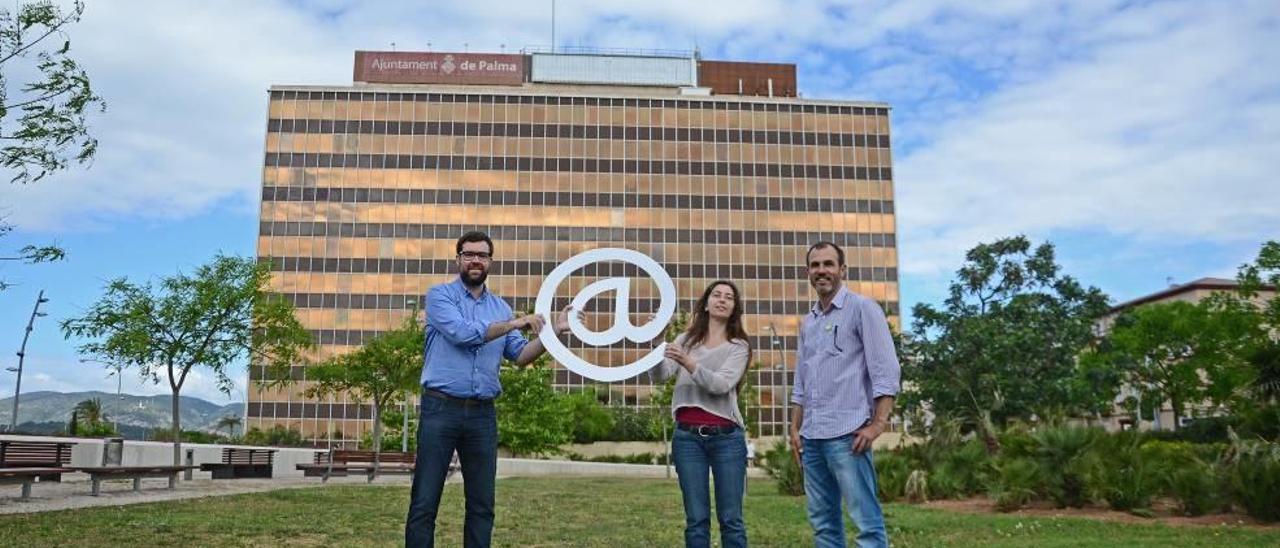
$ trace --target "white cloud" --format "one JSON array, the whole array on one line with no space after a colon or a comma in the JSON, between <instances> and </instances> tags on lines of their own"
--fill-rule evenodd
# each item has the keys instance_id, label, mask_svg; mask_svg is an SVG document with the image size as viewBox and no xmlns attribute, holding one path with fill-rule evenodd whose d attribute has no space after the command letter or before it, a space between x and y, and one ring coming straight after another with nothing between
<instances>
[{"instance_id":1,"label":"white cloud","mask_svg":"<svg viewBox=\"0 0 1280 548\"><path fill-rule=\"evenodd\" d=\"M955 265L962 251L978 241L1022 231L1044 235L1056 230L1089 229L1118 236L1155 240L1184 239L1218 242L1258 239L1280 226L1280 201L1263 199L1273 187L1272 161L1280 150L1280 76L1262 67L1280 66L1275 9L1263 16L1227 4L1198 5L1193 9L1156 8L1122 13L1093 34L1106 37L1087 58L1066 62L1035 80L998 91L937 128L934 140L900 160L897 171L902 227L903 268L911 273L936 274Z\"/></svg>"}]
</instances>

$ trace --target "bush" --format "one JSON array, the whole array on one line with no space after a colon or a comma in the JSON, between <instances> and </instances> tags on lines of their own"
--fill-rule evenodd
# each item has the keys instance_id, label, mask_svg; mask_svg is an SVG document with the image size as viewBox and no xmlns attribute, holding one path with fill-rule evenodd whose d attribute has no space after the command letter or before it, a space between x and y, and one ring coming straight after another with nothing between
<instances>
[{"instance_id":1,"label":"bush","mask_svg":"<svg viewBox=\"0 0 1280 548\"><path fill-rule=\"evenodd\" d=\"M1235 440L1231 453L1226 459L1226 471L1234 502L1238 504L1251 516L1262 521L1272 522L1280 521L1280 443Z\"/></svg>"},{"instance_id":2,"label":"bush","mask_svg":"<svg viewBox=\"0 0 1280 548\"><path fill-rule=\"evenodd\" d=\"M662 441L661 421L664 411L653 409L638 410L627 407L607 407L613 422L612 428L604 439L599 441ZM668 437L671 435L668 429Z\"/></svg>"},{"instance_id":3,"label":"bush","mask_svg":"<svg viewBox=\"0 0 1280 548\"><path fill-rule=\"evenodd\" d=\"M1080 508L1086 504L1088 496L1085 487L1086 464L1084 457L1099 438L1106 436L1104 431L1094 428L1060 426L1043 428L1031 436L1034 441L1032 452L1040 469L1045 493L1050 497L1058 508L1071 507Z\"/></svg>"},{"instance_id":4,"label":"bush","mask_svg":"<svg viewBox=\"0 0 1280 548\"><path fill-rule=\"evenodd\" d=\"M905 495L905 487L911 471L910 463L906 457L892 452L882 452L874 456L874 464L876 472L879 495L882 501L894 501Z\"/></svg>"},{"instance_id":5,"label":"bush","mask_svg":"<svg viewBox=\"0 0 1280 548\"><path fill-rule=\"evenodd\" d=\"M1143 458L1140 437L1128 431L1098 439L1088 457L1086 481L1090 492L1097 498L1106 501L1113 510L1132 510L1149 508L1152 497L1158 492L1164 483L1164 469L1151 460Z\"/></svg>"},{"instance_id":6,"label":"bush","mask_svg":"<svg viewBox=\"0 0 1280 548\"><path fill-rule=\"evenodd\" d=\"M784 495L799 496L804 495L804 481L802 468L796 464L790 451L785 441L779 441L768 451L764 453L762 463L767 473L776 480L779 492Z\"/></svg>"},{"instance_id":7,"label":"bush","mask_svg":"<svg viewBox=\"0 0 1280 548\"><path fill-rule=\"evenodd\" d=\"M275 425L269 430L265 432L256 427L250 428L243 436L242 443L246 445L294 447L305 447L309 445L302 441L302 435L298 430L288 429L281 425Z\"/></svg>"},{"instance_id":8,"label":"bush","mask_svg":"<svg viewBox=\"0 0 1280 548\"><path fill-rule=\"evenodd\" d=\"M929 476L929 493L932 498L944 499L970 496L987 491L991 474L991 460L984 443L976 439L972 439L940 455L941 462L931 470Z\"/></svg>"},{"instance_id":9,"label":"bush","mask_svg":"<svg viewBox=\"0 0 1280 548\"><path fill-rule=\"evenodd\" d=\"M995 477L990 493L995 503L996 509L1002 512L1007 512L1019 509L1035 498L1037 488L1042 482L1040 475L1040 467L1035 461L1026 457L1000 458L993 466Z\"/></svg>"},{"instance_id":10,"label":"bush","mask_svg":"<svg viewBox=\"0 0 1280 548\"><path fill-rule=\"evenodd\" d=\"M594 389L566 395L562 401L566 412L571 418L572 437L574 443L582 444L605 440L614 428L614 416L599 403Z\"/></svg>"}]
</instances>

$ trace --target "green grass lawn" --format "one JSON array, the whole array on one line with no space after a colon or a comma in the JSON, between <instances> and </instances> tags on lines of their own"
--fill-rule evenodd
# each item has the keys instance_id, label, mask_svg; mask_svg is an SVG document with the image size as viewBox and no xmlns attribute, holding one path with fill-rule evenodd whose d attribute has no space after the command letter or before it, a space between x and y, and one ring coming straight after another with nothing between
<instances>
[{"instance_id":1,"label":"green grass lawn","mask_svg":"<svg viewBox=\"0 0 1280 548\"><path fill-rule=\"evenodd\" d=\"M332 486L119 507L94 508L27 515L0 515L0 546L399 546L403 541L403 524L408 498L407 486ZM614 548L682 545L683 516L678 488L674 481L624 479L518 478L499 480L497 522L494 534L495 546L594 546ZM1170 527L1157 524L1127 524L1075 518L1024 518L1000 515L969 515L891 503L886 508L891 540L898 546L1280 546L1280 529L1263 530L1237 527ZM745 509L751 544L762 547L812 546L802 499L778 495L768 479L752 482ZM441 546L460 546L462 498L459 484L447 486L438 526Z\"/></svg>"}]
</instances>

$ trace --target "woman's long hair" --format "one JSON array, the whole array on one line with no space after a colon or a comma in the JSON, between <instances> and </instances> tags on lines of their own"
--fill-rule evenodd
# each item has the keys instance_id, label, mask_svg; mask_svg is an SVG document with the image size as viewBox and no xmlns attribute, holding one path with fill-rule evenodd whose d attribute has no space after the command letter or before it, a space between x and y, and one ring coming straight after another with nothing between
<instances>
[{"instance_id":1,"label":"woman's long hair","mask_svg":"<svg viewBox=\"0 0 1280 548\"><path fill-rule=\"evenodd\" d=\"M716 280L708 285L694 307L692 320L686 330L683 345L686 351L706 340L709 331L710 315L708 310L711 293L717 286L724 285L732 290L734 297L734 305L726 324L726 336L729 341L739 340L746 344L748 349L747 366L737 383L738 389L750 368L753 351L747 334L742 323L742 317L744 313L744 305L741 292L735 283L727 280Z\"/></svg>"}]
</instances>

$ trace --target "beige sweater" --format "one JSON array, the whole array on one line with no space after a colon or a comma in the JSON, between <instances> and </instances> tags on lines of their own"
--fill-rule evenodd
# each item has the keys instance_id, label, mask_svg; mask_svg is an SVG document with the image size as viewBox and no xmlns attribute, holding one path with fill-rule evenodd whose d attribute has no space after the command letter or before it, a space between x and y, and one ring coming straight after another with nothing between
<instances>
[{"instance_id":1,"label":"beige sweater","mask_svg":"<svg viewBox=\"0 0 1280 548\"><path fill-rule=\"evenodd\" d=\"M732 421L740 426L746 427L737 405L737 385L748 365L749 347L745 341L733 340L712 348L699 345L688 350L688 355L697 365L692 375L673 360L665 359L650 371L651 378L657 383L664 382L673 375L678 375L674 388L672 403L673 418L676 409L683 406L693 406ZM685 335L680 334L672 344L681 345Z\"/></svg>"}]
</instances>

